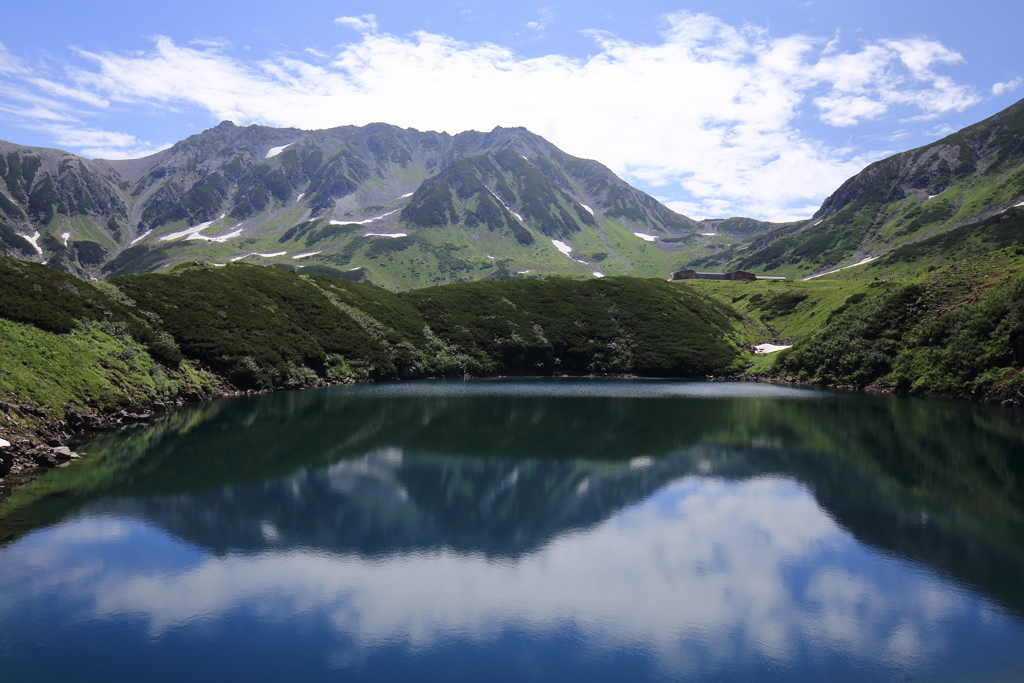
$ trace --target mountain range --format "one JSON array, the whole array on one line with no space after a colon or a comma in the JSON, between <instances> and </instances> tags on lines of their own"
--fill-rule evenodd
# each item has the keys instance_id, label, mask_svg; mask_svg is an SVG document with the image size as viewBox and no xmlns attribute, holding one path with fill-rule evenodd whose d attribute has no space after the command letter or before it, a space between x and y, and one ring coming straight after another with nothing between
<instances>
[{"instance_id":1,"label":"mountain range","mask_svg":"<svg viewBox=\"0 0 1024 683\"><path fill-rule=\"evenodd\" d=\"M663 277L675 265L672 254L701 230L701 223L671 211L651 197L628 185L599 163L570 156L522 127L451 135L377 124L312 131L251 126L243 128L224 122L150 157L121 161L87 160L62 151L0 144L0 248L7 255L33 259L79 275L93 277L157 270L186 259L219 262L241 260L368 281L395 289L450 282L558 273L581 276L625 274Z\"/></svg>"},{"instance_id":2,"label":"mountain range","mask_svg":"<svg viewBox=\"0 0 1024 683\"><path fill-rule=\"evenodd\" d=\"M487 133L470 131L454 135L405 129L381 123L316 131L237 125L227 121L146 158L120 161L88 160L66 152L0 142L0 254L35 260L86 278L164 270L182 261L247 262L371 283L398 290L463 281L565 275L575 277L614 275L665 277L674 269L741 270L803 278L889 256L888 262L918 258L929 248L947 255L973 239L989 250L1019 243L1022 227L1009 210L1024 200L1024 101L932 144L874 162L835 191L809 220L778 224L749 218L698 221L674 212L622 180L599 162L573 157L523 128L497 128Z\"/></svg>"}]
</instances>

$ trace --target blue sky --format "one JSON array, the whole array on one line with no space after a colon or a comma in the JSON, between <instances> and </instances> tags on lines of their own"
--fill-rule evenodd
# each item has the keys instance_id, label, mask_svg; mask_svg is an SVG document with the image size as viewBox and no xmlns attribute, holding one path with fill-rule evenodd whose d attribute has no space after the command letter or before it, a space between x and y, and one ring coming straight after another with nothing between
<instances>
[{"instance_id":1,"label":"blue sky","mask_svg":"<svg viewBox=\"0 0 1024 683\"><path fill-rule=\"evenodd\" d=\"M588 2L347 2L318 3L182 1L165 3L38 1L5 7L0 33L0 138L22 144L62 148L89 157L122 158L146 155L224 120L311 129L379 121L426 130L489 130L495 126L525 126L574 155L596 159L678 211L697 218L742 215L778 221L809 216L842 181L876 159L932 141L1005 108L1023 96L1024 54L1018 38L1024 23L1024 3L988 0L965 3L836 0L735 2L592 1Z\"/></svg>"}]
</instances>

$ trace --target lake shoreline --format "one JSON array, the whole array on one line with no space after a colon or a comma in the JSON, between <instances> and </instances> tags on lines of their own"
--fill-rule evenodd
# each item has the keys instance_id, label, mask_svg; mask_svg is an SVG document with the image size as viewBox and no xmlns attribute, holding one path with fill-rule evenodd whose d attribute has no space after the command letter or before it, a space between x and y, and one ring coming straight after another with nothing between
<instances>
[{"instance_id":1,"label":"lake shoreline","mask_svg":"<svg viewBox=\"0 0 1024 683\"><path fill-rule=\"evenodd\" d=\"M13 428L0 430L0 439L6 440L11 445L0 449L0 485L17 485L20 480L67 464L78 455L64 453L75 440L86 434L110 430L130 424L146 422L154 417L190 403L200 403L235 396L255 395L357 384L380 384L411 381L430 381L458 379L528 379L551 378L652 379L721 382L741 381L867 393L892 394L920 398L960 401L1019 408L1024 406L1024 396L1006 397L1001 395L971 391L943 392L924 390L901 392L889 387L874 385L860 386L803 381L797 379L741 374L695 378L673 377L648 377L627 373L528 375L495 373L486 375L440 376L379 379L361 378L325 379L303 386L242 390L234 388L224 378L218 377L220 386L213 391L169 398L158 398L146 403L132 404L115 411L103 411L99 409L69 410L65 419L55 420L46 418L46 406L42 407L4 402L0 403L9 412L31 415L39 419L34 426L24 421Z\"/></svg>"}]
</instances>

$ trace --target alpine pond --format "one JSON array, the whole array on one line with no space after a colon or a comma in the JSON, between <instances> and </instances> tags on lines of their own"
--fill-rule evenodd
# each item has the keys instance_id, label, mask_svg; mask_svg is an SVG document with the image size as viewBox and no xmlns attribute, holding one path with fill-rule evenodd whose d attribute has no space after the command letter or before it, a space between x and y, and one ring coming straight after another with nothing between
<instances>
[{"instance_id":1,"label":"alpine pond","mask_svg":"<svg viewBox=\"0 0 1024 683\"><path fill-rule=\"evenodd\" d=\"M452 381L362 385L230 399L178 409L156 422L98 436L77 448L86 456L13 492L0 509L0 665L6 681L224 680L379 680L992 681L1024 678L1024 435L1020 411L996 407L741 383L577 379Z\"/></svg>"}]
</instances>

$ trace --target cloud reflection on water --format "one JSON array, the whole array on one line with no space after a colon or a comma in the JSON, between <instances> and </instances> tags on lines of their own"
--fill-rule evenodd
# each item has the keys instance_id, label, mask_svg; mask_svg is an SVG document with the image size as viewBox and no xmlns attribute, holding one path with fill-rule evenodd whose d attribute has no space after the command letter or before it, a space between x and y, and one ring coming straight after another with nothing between
<instances>
[{"instance_id":1,"label":"cloud reflection on water","mask_svg":"<svg viewBox=\"0 0 1024 683\"><path fill-rule=\"evenodd\" d=\"M446 549L396 553L372 558L302 548L216 556L190 548L133 520L87 517L29 536L0 554L5 579L0 588L0 625L42 594L65 590L91 606L79 619L144 619L153 638L247 609L263 620L282 622L328 616L340 642L352 642L342 660L359 659L357 650L399 644L420 653L452 639L491 644L509 629L524 629L540 639L572 627L597 651L640 650L655 656L663 670L678 674L741 668L759 658L784 666L799 659L836 653L869 663L883 658L895 667L916 664L947 650L947 631L954 621L993 619L985 604L915 565L864 548L822 510L806 487L789 478L768 476L738 482L688 475L589 529L563 533L535 551L511 560ZM112 547L144 534L159 535L167 553L185 554L176 567L141 561L120 562Z\"/></svg>"}]
</instances>

